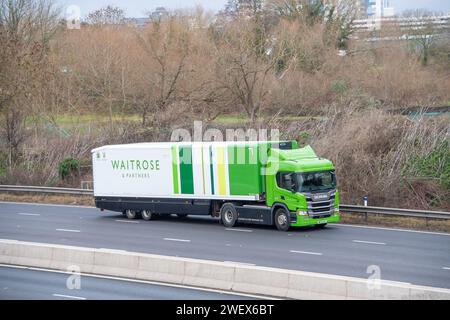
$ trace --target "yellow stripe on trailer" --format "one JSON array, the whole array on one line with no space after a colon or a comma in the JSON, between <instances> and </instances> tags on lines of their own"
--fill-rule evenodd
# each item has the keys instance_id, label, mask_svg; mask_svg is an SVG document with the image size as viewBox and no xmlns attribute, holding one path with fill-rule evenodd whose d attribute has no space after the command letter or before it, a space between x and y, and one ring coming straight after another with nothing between
<instances>
[{"instance_id":1,"label":"yellow stripe on trailer","mask_svg":"<svg viewBox=\"0 0 450 320\"><path fill-rule=\"evenodd\" d=\"M217 156L218 176L219 194L222 195L226 195L226 181L225 160L225 154L224 147L218 147L217 150Z\"/></svg>"}]
</instances>

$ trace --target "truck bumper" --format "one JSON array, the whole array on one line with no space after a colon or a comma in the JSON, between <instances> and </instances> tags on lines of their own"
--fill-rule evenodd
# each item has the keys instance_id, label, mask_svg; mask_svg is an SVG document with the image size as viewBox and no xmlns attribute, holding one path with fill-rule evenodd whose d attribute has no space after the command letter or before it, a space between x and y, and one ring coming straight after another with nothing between
<instances>
[{"instance_id":1,"label":"truck bumper","mask_svg":"<svg viewBox=\"0 0 450 320\"><path fill-rule=\"evenodd\" d=\"M297 215L297 219L296 222L291 222L291 226L294 227L310 226L313 225L331 223L335 223L340 221L340 213L338 212L339 213L335 213L329 217L323 218L317 218L315 219L308 215Z\"/></svg>"}]
</instances>

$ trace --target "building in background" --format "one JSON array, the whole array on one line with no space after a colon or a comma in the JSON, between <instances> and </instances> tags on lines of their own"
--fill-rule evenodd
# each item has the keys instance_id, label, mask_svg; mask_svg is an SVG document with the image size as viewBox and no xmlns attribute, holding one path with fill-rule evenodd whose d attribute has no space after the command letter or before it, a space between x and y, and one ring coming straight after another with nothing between
<instances>
[{"instance_id":1,"label":"building in background","mask_svg":"<svg viewBox=\"0 0 450 320\"><path fill-rule=\"evenodd\" d=\"M169 16L169 13L165 7L157 7L151 14L150 16L152 21L159 21L164 18Z\"/></svg>"},{"instance_id":2,"label":"building in background","mask_svg":"<svg viewBox=\"0 0 450 320\"><path fill-rule=\"evenodd\" d=\"M395 14L395 8L390 6L390 1L388 0L363 0L362 2L363 8L363 12L367 13L365 18L373 18L378 19L376 18L393 17Z\"/></svg>"},{"instance_id":3,"label":"building in background","mask_svg":"<svg viewBox=\"0 0 450 320\"><path fill-rule=\"evenodd\" d=\"M386 17L390 17L394 16L395 12L394 8L390 4L390 0L353 0L353 4L356 10L356 15L358 19L366 19L370 18L374 19ZM339 7L339 2L343 0L324 0L325 5L331 5Z\"/></svg>"}]
</instances>

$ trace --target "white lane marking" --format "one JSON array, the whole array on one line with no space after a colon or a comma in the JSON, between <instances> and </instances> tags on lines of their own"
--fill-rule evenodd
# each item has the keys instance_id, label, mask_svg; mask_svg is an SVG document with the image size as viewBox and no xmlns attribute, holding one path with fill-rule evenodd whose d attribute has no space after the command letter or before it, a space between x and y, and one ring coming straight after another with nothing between
<instances>
[{"instance_id":1,"label":"white lane marking","mask_svg":"<svg viewBox=\"0 0 450 320\"><path fill-rule=\"evenodd\" d=\"M21 212L16 214L19 214L17 215L32 216L40 216L40 214L34 213L29 213Z\"/></svg>"},{"instance_id":2,"label":"white lane marking","mask_svg":"<svg viewBox=\"0 0 450 320\"><path fill-rule=\"evenodd\" d=\"M14 266L14 268L21 269L27 269L30 267L24 266ZM4 264L0 264L0 267L9 267L12 265Z\"/></svg>"},{"instance_id":3,"label":"white lane marking","mask_svg":"<svg viewBox=\"0 0 450 320\"><path fill-rule=\"evenodd\" d=\"M66 229L56 229L56 231L69 232L73 232L78 233L82 231L78 230Z\"/></svg>"},{"instance_id":4,"label":"white lane marking","mask_svg":"<svg viewBox=\"0 0 450 320\"><path fill-rule=\"evenodd\" d=\"M59 294L53 294L53 296L58 297L66 298L70 299L85 300L87 299L83 297L74 296Z\"/></svg>"},{"instance_id":5,"label":"white lane marking","mask_svg":"<svg viewBox=\"0 0 450 320\"><path fill-rule=\"evenodd\" d=\"M101 248L98 249L98 250L104 251L108 251L115 252L123 253L123 252L127 253L130 251L118 249Z\"/></svg>"},{"instance_id":6,"label":"white lane marking","mask_svg":"<svg viewBox=\"0 0 450 320\"><path fill-rule=\"evenodd\" d=\"M427 231L413 230L405 229L391 228L383 227L365 226L361 225L343 224L337 224L331 223L333 224L329 224L330 226L343 227L360 228L371 229L375 229L393 231L405 232L418 233L428 234L437 235L450 236L450 233L444 233Z\"/></svg>"},{"instance_id":7,"label":"white lane marking","mask_svg":"<svg viewBox=\"0 0 450 320\"><path fill-rule=\"evenodd\" d=\"M73 205L55 204L38 203L28 202L14 202L4 201L0 201L0 204L7 204L26 205L45 206L67 207L79 208L88 209L96 209L96 207L91 206Z\"/></svg>"},{"instance_id":8,"label":"white lane marking","mask_svg":"<svg viewBox=\"0 0 450 320\"><path fill-rule=\"evenodd\" d=\"M114 221L120 222L131 223L139 223L139 221L130 220L118 219Z\"/></svg>"},{"instance_id":9,"label":"white lane marking","mask_svg":"<svg viewBox=\"0 0 450 320\"><path fill-rule=\"evenodd\" d=\"M170 241L185 242L191 242L191 240L183 239L169 238L165 238L162 240Z\"/></svg>"},{"instance_id":10,"label":"white lane marking","mask_svg":"<svg viewBox=\"0 0 450 320\"><path fill-rule=\"evenodd\" d=\"M309 254L310 255L320 255L320 256L324 254L316 252L300 251L294 250L290 250L291 253Z\"/></svg>"},{"instance_id":11,"label":"white lane marking","mask_svg":"<svg viewBox=\"0 0 450 320\"><path fill-rule=\"evenodd\" d=\"M226 294L247 297L255 298L259 299L278 300L282 300L276 297L259 295L242 293L238 292L233 292L217 289L204 288L191 286L187 285L177 284L170 284L162 282L143 280L124 278L111 276L92 274L85 273L81 273L82 276L96 278L112 280L131 282L162 286L168 287L192 289L192 290ZM53 273L72 274L71 272L58 270L41 268L35 267L26 267L15 265L8 265L0 264L1 267L15 268L22 269L22 268L35 271L41 271Z\"/></svg>"},{"instance_id":12,"label":"white lane marking","mask_svg":"<svg viewBox=\"0 0 450 320\"><path fill-rule=\"evenodd\" d=\"M255 266L255 264L251 263L240 262L232 261L224 261L222 262L233 264L244 265L251 266Z\"/></svg>"},{"instance_id":13,"label":"white lane marking","mask_svg":"<svg viewBox=\"0 0 450 320\"><path fill-rule=\"evenodd\" d=\"M380 242L369 241L359 240L352 240L353 242L358 243L372 244L379 245L386 245L386 243Z\"/></svg>"},{"instance_id":14,"label":"white lane marking","mask_svg":"<svg viewBox=\"0 0 450 320\"><path fill-rule=\"evenodd\" d=\"M253 232L253 230L247 229L241 229L229 228L225 228L225 230L230 231L246 232Z\"/></svg>"},{"instance_id":15,"label":"white lane marking","mask_svg":"<svg viewBox=\"0 0 450 320\"><path fill-rule=\"evenodd\" d=\"M442 267L442 269L446 270L450 270L450 267Z\"/></svg>"}]
</instances>

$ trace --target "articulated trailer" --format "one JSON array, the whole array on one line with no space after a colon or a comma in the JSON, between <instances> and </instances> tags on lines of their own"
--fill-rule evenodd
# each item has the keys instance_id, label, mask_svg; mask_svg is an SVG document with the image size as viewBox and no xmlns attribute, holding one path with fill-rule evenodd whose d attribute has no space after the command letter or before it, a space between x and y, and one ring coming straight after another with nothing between
<instances>
[{"instance_id":1,"label":"articulated trailer","mask_svg":"<svg viewBox=\"0 0 450 320\"><path fill-rule=\"evenodd\" d=\"M218 218L227 227L233 227L237 222L267 225L275 225L279 230L286 231L291 227L312 225L322 227L331 222L338 222L340 218L339 209L339 195L336 185L335 169L331 161L318 157L310 146L298 148L297 141L287 141L197 142L142 143L104 146L92 150L94 195L96 207L101 209L122 212L129 219L141 218L145 220L151 220L158 216L174 214L183 217L190 215L209 215Z\"/></svg>"}]
</instances>

